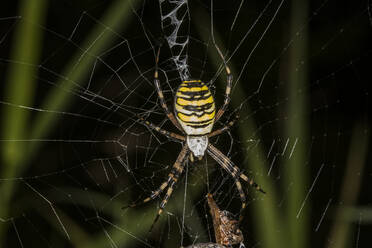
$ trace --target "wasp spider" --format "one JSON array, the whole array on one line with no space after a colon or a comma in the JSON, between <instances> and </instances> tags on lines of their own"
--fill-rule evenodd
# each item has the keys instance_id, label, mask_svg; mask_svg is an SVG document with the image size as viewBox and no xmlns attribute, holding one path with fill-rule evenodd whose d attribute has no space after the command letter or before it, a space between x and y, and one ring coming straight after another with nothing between
<instances>
[{"instance_id":1,"label":"wasp spider","mask_svg":"<svg viewBox=\"0 0 372 248\"><path fill-rule=\"evenodd\" d=\"M158 77L158 64L160 52L160 47L157 54L155 65L154 82L161 105L169 119L184 135L182 135L167 131L153 124L139 116L138 117L147 127L160 133L171 139L182 142L183 147L176 160L170 172L166 181L162 183L158 189L152 192L152 194L140 203L145 203L157 197L167 188L166 194L161 203L155 219L150 229L150 232L161 214L173 191L174 187L183 171L187 160L194 161L194 157L201 161L206 152L224 169L233 177L242 202L241 213L246 206L246 198L240 182L240 178L264 194L265 193L254 181L241 172L239 168L226 156L214 146L208 142L209 138L221 134L230 128L234 123L237 117L225 126L212 132L213 125L222 117L230 101L230 95L232 84L232 77L230 69L227 65L219 48L215 45L217 51L224 63L227 76L227 83L224 102L221 108L216 113L215 103L214 99L207 85L200 80L184 80L180 85L175 95L174 104L174 115L169 109L165 101ZM132 204L126 207L134 207L139 204Z\"/></svg>"}]
</instances>

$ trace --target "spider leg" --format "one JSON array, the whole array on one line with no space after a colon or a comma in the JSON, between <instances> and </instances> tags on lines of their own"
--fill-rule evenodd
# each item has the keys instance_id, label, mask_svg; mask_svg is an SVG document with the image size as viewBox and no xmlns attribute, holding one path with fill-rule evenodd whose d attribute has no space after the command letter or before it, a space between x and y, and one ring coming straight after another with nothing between
<instances>
[{"instance_id":1,"label":"spider leg","mask_svg":"<svg viewBox=\"0 0 372 248\"><path fill-rule=\"evenodd\" d=\"M172 183L169 187L164 198L163 199L159 207L158 213L157 214L149 230L150 234L154 226L158 220L163 211L164 208L168 201L170 197L173 192L174 187L175 183L176 182L172 182Z\"/></svg>"},{"instance_id":2,"label":"spider leg","mask_svg":"<svg viewBox=\"0 0 372 248\"><path fill-rule=\"evenodd\" d=\"M242 215L241 214L246 207L246 197L241 185L239 178L240 180L240 178L247 182L256 189L256 190L261 192L262 193L266 193L251 179L250 179L240 171L240 169L236 166L234 164L231 160L215 147L213 145L209 144L208 143L208 148L207 150L211 157L223 168L235 179L235 183L241 199L242 203L241 209L240 212L240 220L242 219Z\"/></svg>"},{"instance_id":3,"label":"spider leg","mask_svg":"<svg viewBox=\"0 0 372 248\"><path fill-rule=\"evenodd\" d=\"M188 152L189 151L187 145L185 145L182 149L178 156L177 160L175 162L172 168L172 170L168 175L168 179L161 184L161 186L148 197L138 204L132 204L121 208L124 209L130 207L132 208L150 201L150 200L154 199L162 193L165 189L169 185L168 189L164 198L161 203L157 214L149 230L149 232L151 232L155 224L159 218L169 199L173 191L174 187L183 171L184 166L185 158L187 158Z\"/></svg>"},{"instance_id":4,"label":"spider leg","mask_svg":"<svg viewBox=\"0 0 372 248\"><path fill-rule=\"evenodd\" d=\"M175 173L171 183L167 190L166 194L159 207L158 213L157 214L149 230L149 232L151 232L155 224L158 220L164 209L171 195L180 175L182 174L184 166L185 158L187 158L188 150L188 148L186 144L182 149L174 165L175 170L176 168L176 173Z\"/></svg>"},{"instance_id":5,"label":"spider leg","mask_svg":"<svg viewBox=\"0 0 372 248\"><path fill-rule=\"evenodd\" d=\"M162 47L159 47L156 58L155 63L154 82L158 95L160 102L161 105L170 121L181 131L183 132L183 130L182 128L176 119L174 115L169 109L165 101L163 92L160 85L160 81L158 77L159 73L158 72L158 65L160 53L160 48Z\"/></svg>"},{"instance_id":6,"label":"spider leg","mask_svg":"<svg viewBox=\"0 0 372 248\"><path fill-rule=\"evenodd\" d=\"M265 194L266 192L256 183L251 179L249 178L243 173L240 170L231 160L215 147L213 145L209 144L208 143L208 147L207 151L211 156L217 162L227 171L235 178L240 178L247 182L249 185L253 187L258 191Z\"/></svg>"},{"instance_id":7,"label":"spider leg","mask_svg":"<svg viewBox=\"0 0 372 248\"><path fill-rule=\"evenodd\" d=\"M222 106L218 111L215 118L215 121L218 121L222 115L223 115L229 104L231 99L230 96L232 84L232 76L231 71L227 64L221 51L217 45L216 43L215 45L216 49L219 55L223 61L227 75L227 83L225 93L225 97L224 102Z\"/></svg>"},{"instance_id":8,"label":"spider leg","mask_svg":"<svg viewBox=\"0 0 372 248\"><path fill-rule=\"evenodd\" d=\"M239 215L239 221L242 221L243 217L242 212L243 214L243 212L246 207L246 197L239 179L235 179L235 182L242 204Z\"/></svg>"},{"instance_id":9,"label":"spider leg","mask_svg":"<svg viewBox=\"0 0 372 248\"><path fill-rule=\"evenodd\" d=\"M142 123L150 129L154 130L158 132L171 139L178 141L185 141L185 137L181 135L165 130L154 124L146 120L142 117L137 115L137 116Z\"/></svg>"},{"instance_id":10,"label":"spider leg","mask_svg":"<svg viewBox=\"0 0 372 248\"><path fill-rule=\"evenodd\" d=\"M127 206L122 207L122 209L131 208L133 208L146 203L158 197L164 190L164 189L168 187L169 183L175 182L174 181L174 179L178 177L181 172L176 168L179 168L174 163L172 170L168 175L168 179L161 184L158 189L152 192L151 195L140 202L138 203L133 203Z\"/></svg>"},{"instance_id":11,"label":"spider leg","mask_svg":"<svg viewBox=\"0 0 372 248\"><path fill-rule=\"evenodd\" d=\"M212 132L207 135L208 137L209 138L220 134L230 129L235 123L239 118L239 114L235 115L234 119L229 122L228 124L221 128Z\"/></svg>"}]
</instances>

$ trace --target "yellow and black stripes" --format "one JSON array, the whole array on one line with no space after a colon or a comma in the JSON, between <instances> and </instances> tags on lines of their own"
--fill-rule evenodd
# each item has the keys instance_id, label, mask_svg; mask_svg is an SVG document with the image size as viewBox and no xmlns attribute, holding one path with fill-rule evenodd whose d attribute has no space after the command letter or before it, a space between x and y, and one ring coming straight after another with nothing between
<instances>
[{"instance_id":1,"label":"yellow and black stripes","mask_svg":"<svg viewBox=\"0 0 372 248\"><path fill-rule=\"evenodd\" d=\"M179 122L187 135L203 135L211 132L214 123L215 115L215 103L212 95L207 85L200 80L188 80L182 82L178 89L176 93L175 100L175 111L176 117Z\"/></svg>"}]
</instances>

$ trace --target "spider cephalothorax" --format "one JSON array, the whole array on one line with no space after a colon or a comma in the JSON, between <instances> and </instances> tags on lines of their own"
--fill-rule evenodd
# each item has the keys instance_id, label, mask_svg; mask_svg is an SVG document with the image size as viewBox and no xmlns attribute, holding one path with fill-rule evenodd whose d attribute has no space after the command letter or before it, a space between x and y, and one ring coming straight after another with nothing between
<instances>
[{"instance_id":1,"label":"spider cephalothorax","mask_svg":"<svg viewBox=\"0 0 372 248\"><path fill-rule=\"evenodd\" d=\"M189 158L192 162L196 156L199 160L204 156L206 152L224 169L233 177L242 202L242 211L246 206L246 202L245 194L240 183L240 179L244 180L259 191L264 192L254 181L250 179L244 174L240 170L231 160L209 142L209 138L220 134L226 131L234 124L235 120L231 121L225 126L217 130L212 131L214 123L218 121L225 111L230 101L230 97L232 82L232 76L230 71L219 48L216 45L216 49L224 63L227 76L227 84L225 92L225 99L222 107L216 112L214 99L208 86L200 80L184 80L180 85L175 95L174 104L174 111L175 115L170 111L165 101L158 77L158 64L160 52L160 47L156 58L154 78L154 82L161 105L170 121L185 135L182 135L167 131L138 116L142 123L151 129L155 130L172 139L183 143L183 147L179 154L177 159L168 175L167 181L163 182L157 190L153 191L151 195L142 201L144 203L156 198L167 188L166 194L159 207L158 213L150 229L151 230L155 222L157 221L173 191L174 186L178 180L183 171L185 163ZM131 204L131 208L138 204Z\"/></svg>"},{"instance_id":2,"label":"spider cephalothorax","mask_svg":"<svg viewBox=\"0 0 372 248\"><path fill-rule=\"evenodd\" d=\"M193 156L197 157L200 161L204 155L208 145L208 137L206 136L187 136L187 138L186 139L188 148L191 150L192 154L190 154L191 156L191 160L193 160Z\"/></svg>"}]
</instances>

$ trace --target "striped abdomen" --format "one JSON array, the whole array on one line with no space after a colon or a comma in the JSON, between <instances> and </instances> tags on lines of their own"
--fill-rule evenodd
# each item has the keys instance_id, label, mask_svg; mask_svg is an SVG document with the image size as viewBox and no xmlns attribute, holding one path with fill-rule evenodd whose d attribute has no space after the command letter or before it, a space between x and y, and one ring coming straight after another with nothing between
<instances>
[{"instance_id":1,"label":"striped abdomen","mask_svg":"<svg viewBox=\"0 0 372 248\"><path fill-rule=\"evenodd\" d=\"M215 113L215 105L213 97L207 85L199 80L191 80L187 81L183 81L179 87L176 93L175 100L175 111L176 117L178 121L181 125L187 135L203 135L211 132L214 123Z\"/></svg>"}]
</instances>

